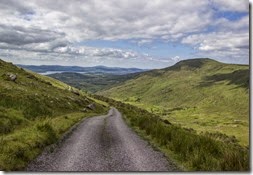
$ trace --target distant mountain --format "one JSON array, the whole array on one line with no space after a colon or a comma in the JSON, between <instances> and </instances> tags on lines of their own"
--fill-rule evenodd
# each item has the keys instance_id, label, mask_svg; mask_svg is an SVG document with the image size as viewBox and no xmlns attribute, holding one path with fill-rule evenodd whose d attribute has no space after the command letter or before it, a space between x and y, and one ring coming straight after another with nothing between
<instances>
[{"instance_id":1,"label":"distant mountain","mask_svg":"<svg viewBox=\"0 0 253 175\"><path fill-rule=\"evenodd\" d=\"M119 85L112 87L111 89L100 92L98 94L113 98L121 101L130 103L146 109L152 112L163 116L163 118L188 128L193 128L198 131L221 132L231 136L235 136L243 144L248 145L249 131L249 77L250 71L248 65L224 64L211 59L192 59L179 62L173 66L163 69L149 71L141 73L132 79L126 81Z\"/></svg>"},{"instance_id":2,"label":"distant mountain","mask_svg":"<svg viewBox=\"0 0 253 175\"><path fill-rule=\"evenodd\" d=\"M68 84L74 87L91 92L95 92L111 88L111 87L119 85L124 82L137 76L140 73L134 73L121 75L109 74L105 73L101 74L82 74L74 72L64 72L60 73L51 74L47 75L49 76L56 79Z\"/></svg>"},{"instance_id":3,"label":"distant mountain","mask_svg":"<svg viewBox=\"0 0 253 175\"><path fill-rule=\"evenodd\" d=\"M121 75L125 74L134 73L140 72L147 71L147 70L135 68L126 68L112 67L100 66L88 67L70 66L49 65L43 65L39 66L31 65L20 65L20 64L16 66L18 66L35 72L43 74L47 74L63 72L75 72L93 74L105 74L103 73L112 74Z\"/></svg>"}]
</instances>

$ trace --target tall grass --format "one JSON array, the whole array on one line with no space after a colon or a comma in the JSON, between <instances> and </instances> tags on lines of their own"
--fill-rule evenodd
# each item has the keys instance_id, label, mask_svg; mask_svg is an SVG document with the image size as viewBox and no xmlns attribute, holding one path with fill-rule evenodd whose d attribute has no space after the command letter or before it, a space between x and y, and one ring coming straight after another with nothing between
<instances>
[{"instance_id":1,"label":"tall grass","mask_svg":"<svg viewBox=\"0 0 253 175\"><path fill-rule=\"evenodd\" d=\"M145 133L145 135L150 137L160 148L164 148L175 155L174 157L185 166L188 170L205 171L249 171L249 152L248 148L243 147L235 142L224 142L219 139L215 139L211 134L197 134L194 130L184 129L178 126L173 125L168 122L165 122L155 115L137 107L100 96L96 96L96 97L109 103L119 109L123 114L129 122L131 126L138 128Z\"/></svg>"},{"instance_id":2,"label":"tall grass","mask_svg":"<svg viewBox=\"0 0 253 175\"><path fill-rule=\"evenodd\" d=\"M92 111L85 113L81 112L71 113L59 116L52 117L42 118L37 119L31 122L24 127L17 129L10 133L4 135L0 135L0 170L8 171L23 170L29 162L38 156L43 150L47 146L56 142L69 128L82 119L86 117L101 114L101 110L97 111ZM103 112L105 114L105 108Z\"/></svg>"}]
</instances>

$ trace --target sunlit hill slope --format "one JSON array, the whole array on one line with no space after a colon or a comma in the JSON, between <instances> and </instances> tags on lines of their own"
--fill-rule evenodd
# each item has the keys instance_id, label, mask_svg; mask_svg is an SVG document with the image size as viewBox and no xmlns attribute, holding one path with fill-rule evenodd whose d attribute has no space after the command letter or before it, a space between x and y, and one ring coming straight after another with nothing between
<instances>
[{"instance_id":1,"label":"sunlit hill slope","mask_svg":"<svg viewBox=\"0 0 253 175\"><path fill-rule=\"evenodd\" d=\"M133 104L146 109L161 116L166 119L175 124L181 125L184 127L195 129L200 132L202 131L219 132L224 133L230 136L234 136L244 145L248 145L249 135L249 66L245 65L225 64L209 59L193 59L181 61L171 67L159 70L154 70L142 73L135 78L127 81L120 85L98 93L119 100Z\"/></svg>"}]
</instances>

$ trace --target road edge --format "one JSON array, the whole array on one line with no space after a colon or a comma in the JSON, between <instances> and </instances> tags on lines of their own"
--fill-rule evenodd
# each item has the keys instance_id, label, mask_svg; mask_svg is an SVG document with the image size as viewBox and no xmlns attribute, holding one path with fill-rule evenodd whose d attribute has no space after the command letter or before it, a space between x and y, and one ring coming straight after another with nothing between
<instances>
[{"instance_id":1,"label":"road edge","mask_svg":"<svg viewBox=\"0 0 253 175\"><path fill-rule=\"evenodd\" d=\"M168 156L171 156L168 153L164 152L164 150L155 144L155 141L154 141L142 132L137 128L133 127L128 120L128 119L123 113L119 111L124 121L128 127L142 139L146 141L155 151L158 151L163 154L163 155L169 163L170 162L174 169L174 172L183 172L188 170L182 165L174 159Z\"/></svg>"}]
</instances>

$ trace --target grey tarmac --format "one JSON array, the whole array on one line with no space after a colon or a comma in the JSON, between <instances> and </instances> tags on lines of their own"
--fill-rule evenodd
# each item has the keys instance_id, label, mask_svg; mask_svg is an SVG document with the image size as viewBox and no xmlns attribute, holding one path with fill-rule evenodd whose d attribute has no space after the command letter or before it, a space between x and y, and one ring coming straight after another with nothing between
<instances>
[{"instance_id":1,"label":"grey tarmac","mask_svg":"<svg viewBox=\"0 0 253 175\"><path fill-rule=\"evenodd\" d=\"M97 172L106 171L104 172L118 171L122 172L127 171L176 171L175 166L166 159L162 153L154 150L148 143L148 142L142 139L126 125L119 111L112 107L107 115L103 116L98 116L85 119L62 143L51 152L49 151L45 151L33 161L28 166L26 170L29 171L47 171L45 172L54 171L93 171Z\"/></svg>"}]
</instances>

